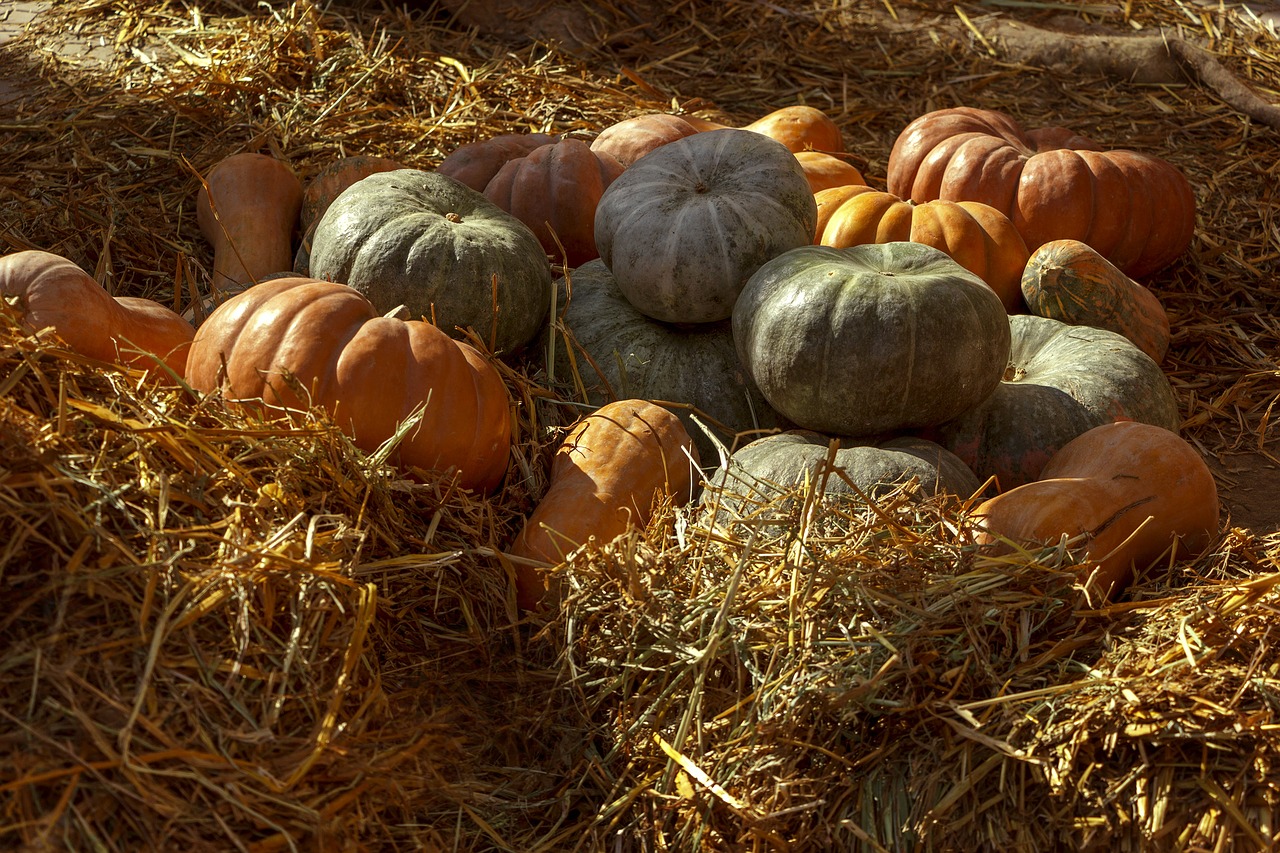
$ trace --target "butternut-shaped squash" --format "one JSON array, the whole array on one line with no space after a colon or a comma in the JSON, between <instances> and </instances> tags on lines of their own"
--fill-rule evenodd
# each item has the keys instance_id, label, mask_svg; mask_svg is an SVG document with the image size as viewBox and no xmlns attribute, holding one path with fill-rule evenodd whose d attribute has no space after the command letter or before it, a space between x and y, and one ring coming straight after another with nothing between
<instances>
[{"instance_id":1,"label":"butternut-shaped squash","mask_svg":"<svg viewBox=\"0 0 1280 853\"><path fill-rule=\"evenodd\" d=\"M214 248L213 292L234 292L259 281L269 274L290 271L293 265L293 235L298 224L303 192L301 182L288 164L271 156L255 153L240 153L225 158L211 169L198 192L196 204L197 221L202 233Z\"/></svg>"},{"instance_id":2,"label":"butternut-shaped squash","mask_svg":"<svg viewBox=\"0 0 1280 853\"><path fill-rule=\"evenodd\" d=\"M516 558L517 603L524 610L534 609L546 596L549 586L547 572L533 563L552 566L563 561L568 554L592 538L604 545L632 527L642 527L649 522L655 502L669 499L681 505L690 501L698 473L698 456L693 441L679 419L667 409L648 401L629 399L609 403L579 421L562 441L552 462L549 489L529 517L508 553Z\"/></svg>"},{"instance_id":3,"label":"butternut-shaped squash","mask_svg":"<svg viewBox=\"0 0 1280 853\"><path fill-rule=\"evenodd\" d=\"M1215 480L1200 454L1175 432L1130 420L1094 427L1063 446L1043 468L1040 478L983 502L973 511L980 524L979 543L1001 548L1007 541L1024 545L1053 545L1065 538L1081 537L1081 577L1104 596L1114 596L1150 566L1175 558L1187 558L1201 553L1217 534L1219 507Z\"/></svg>"}]
</instances>

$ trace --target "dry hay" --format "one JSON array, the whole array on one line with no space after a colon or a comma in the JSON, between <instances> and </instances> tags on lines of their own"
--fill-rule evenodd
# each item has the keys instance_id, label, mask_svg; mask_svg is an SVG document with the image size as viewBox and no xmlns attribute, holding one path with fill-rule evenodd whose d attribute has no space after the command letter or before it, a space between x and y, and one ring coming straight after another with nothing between
<instances>
[{"instance_id":1,"label":"dry hay","mask_svg":"<svg viewBox=\"0 0 1280 853\"><path fill-rule=\"evenodd\" d=\"M668 511L648 531L578 555L564 571L572 595L554 618L517 624L502 550L544 486L546 456L569 413L534 361L503 368L520 428L510 483L492 499L469 497L436 480L406 480L355 449L320 416L297 428L250 420L1 327L0 342L0 739L0 844L75 849L993 849L1256 849L1269 845L1278 819L1275 619L1280 533L1228 526L1212 553L1149 578L1123 603L1083 602L1060 551L992 561L973 552L958 507L899 493L877 506L817 509L796 493L791 526L708 530L696 516ZM1280 341L1275 138L1196 85L1135 85L1084 70L1045 72L1005 58L984 33L1009 15L1040 24L1056 13L1119 29L1166 27L1203 45L1274 104L1280 42L1240 13L1175 0L1158 4L683 2L635 12L635 4L594 4L590 22L634 20L573 52L491 39L432 7L146 3L58 2L29 36L0 50L0 69L31 82L31 95L0 109L0 243L64 253L119 293L154 296L181 309L207 284L210 256L191 215L198 173L232 152L265 148L291 160L305 179L339 153L378 154L428 169L460 142L517 129L592 132L624 116L669 108L742 123L773 107L802 101L828 110L874 183L896 131L924 110L962 104L1006 110L1030 125L1055 123L1170 159L1191 177L1202 213L1189 254L1151 282L1174 320L1168 371L1191 439L1211 458L1245 449L1275 459ZM100 38L118 62L81 68L51 50L70 30Z\"/></svg>"}]
</instances>

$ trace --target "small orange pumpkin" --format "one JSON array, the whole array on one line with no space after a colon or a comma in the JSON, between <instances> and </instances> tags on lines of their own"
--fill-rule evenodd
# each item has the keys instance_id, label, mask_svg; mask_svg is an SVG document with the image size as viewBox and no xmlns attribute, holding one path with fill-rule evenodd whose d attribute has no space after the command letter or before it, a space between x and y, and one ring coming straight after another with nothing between
<instances>
[{"instance_id":1,"label":"small orange pumpkin","mask_svg":"<svg viewBox=\"0 0 1280 853\"><path fill-rule=\"evenodd\" d=\"M866 186L848 185L817 192L818 216L815 244L840 248L875 243L907 241L931 246L946 253L962 266L980 277L996 292L1008 313L1017 312L1022 306L1021 280L1028 254L1023 240L1006 217L990 206L975 202L936 201L914 204L887 192L878 191Z\"/></svg>"},{"instance_id":2,"label":"small orange pumpkin","mask_svg":"<svg viewBox=\"0 0 1280 853\"><path fill-rule=\"evenodd\" d=\"M508 553L520 559L516 564L517 603L524 610L534 609L549 590L546 572L533 564L554 565L562 562L569 553L592 538L603 545L634 527L643 527L649 522L655 502L670 499L682 504L691 499L698 470L698 455L692 440L679 418L663 407L647 401L630 399L608 403L580 420L565 437L553 459L548 490L521 530Z\"/></svg>"},{"instance_id":3,"label":"small orange pumpkin","mask_svg":"<svg viewBox=\"0 0 1280 853\"><path fill-rule=\"evenodd\" d=\"M831 118L817 108L801 105L778 108L742 128L771 137L794 152L812 150L841 153L845 150L842 136L839 128Z\"/></svg>"},{"instance_id":4,"label":"small orange pumpkin","mask_svg":"<svg viewBox=\"0 0 1280 853\"><path fill-rule=\"evenodd\" d=\"M616 123L602 130L590 146L593 151L610 156L626 167L658 147L698 132L702 129L691 123L686 117L660 113L655 113L633 117Z\"/></svg>"},{"instance_id":5,"label":"small orange pumpkin","mask_svg":"<svg viewBox=\"0 0 1280 853\"><path fill-rule=\"evenodd\" d=\"M1129 277L1085 243L1075 240L1057 240L1045 244L1031 254L1021 280L1021 293L1031 313L1073 325L1084 325L1111 330L1123 335L1158 363L1162 361L1169 347L1171 335L1169 319L1158 297L1144 286Z\"/></svg>"},{"instance_id":6,"label":"small orange pumpkin","mask_svg":"<svg viewBox=\"0 0 1280 853\"><path fill-rule=\"evenodd\" d=\"M224 158L210 170L197 194L196 208L198 224L202 233L214 248L213 288L215 292L233 292L259 281L268 275L291 270L294 256L291 240L298 223L303 193L301 182L288 164L273 157L256 153L241 153Z\"/></svg>"},{"instance_id":7,"label":"small orange pumpkin","mask_svg":"<svg viewBox=\"0 0 1280 853\"><path fill-rule=\"evenodd\" d=\"M504 134L462 145L444 158L434 171L460 182L481 194L489 182L507 161L525 156L536 148L556 141L559 137L541 133L519 133L515 134Z\"/></svg>"},{"instance_id":8,"label":"small orange pumpkin","mask_svg":"<svg viewBox=\"0 0 1280 853\"><path fill-rule=\"evenodd\" d=\"M192 342L186 377L193 388L208 393L219 389L232 404L291 414L321 405L362 450L373 451L395 434L403 423L422 408L421 420L403 437L392 459L403 465L434 471L456 471L460 486L485 491L497 485L505 474L510 445L510 421L507 389L495 367L470 345L454 340L430 323L379 316L365 296L343 284L302 278L288 278L266 281L226 301L201 326Z\"/></svg>"},{"instance_id":9,"label":"small orange pumpkin","mask_svg":"<svg viewBox=\"0 0 1280 853\"><path fill-rule=\"evenodd\" d=\"M1215 480L1200 454L1177 434L1157 426L1123 420L1090 429L1062 447L1041 470L1040 478L981 503L973 513L980 523L979 544L996 545L1004 540L1025 544L1055 545L1064 537L1084 536L1080 573L1105 595L1116 595L1138 574L1171 555L1182 559L1202 553L1217 533L1219 509Z\"/></svg>"},{"instance_id":10,"label":"small orange pumpkin","mask_svg":"<svg viewBox=\"0 0 1280 853\"><path fill-rule=\"evenodd\" d=\"M304 235L309 234L336 197L353 184L372 174L408 168L398 161L388 158L366 155L350 155L333 160L323 167L306 183L301 202L300 221L301 230Z\"/></svg>"},{"instance_id":11,"label":"small orange pumpkin","mask_svg":"<svg viewBox=\"0 0 1280 853\"><path fill-rule=\"evenodd\" d=\"M0 310L8 306L17 311L23 324L34 332L51 327L72 350L95 359L149 370L162 363L181 378L195 329L178 314L149 299L134 297L113 297L76 263L55 254L29 249L0 258Z\"/></svg>"},{"instance_id":12,"label":"small orange pumpkin","mask_svg":"<svg viewBox=\"0 0 1280 853\"><path fill-rule=\"evenodd\" d=\"M794 153L800 163L814 193L830 188L853 185L865 185L866 181L861 172L850 162L839 155L821 151L806 150Z\"/></svg>"}]
</instances>

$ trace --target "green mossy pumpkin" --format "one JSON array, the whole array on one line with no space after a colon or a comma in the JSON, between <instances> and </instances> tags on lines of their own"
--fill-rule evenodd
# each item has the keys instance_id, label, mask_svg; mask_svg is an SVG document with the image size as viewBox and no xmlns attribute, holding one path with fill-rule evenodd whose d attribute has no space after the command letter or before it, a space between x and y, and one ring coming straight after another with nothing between
<instances>
[{"instance_id":1,"label":"green mossy pumpkin","mask_svg":"<svg viewBox=\"0 0 1280 853\"><path fill-rule=\"evenodd\" d=\"M739 363L728 322L681 327L656 321L640 312L626 299L607 267L598 259L584 264L559 282L564 333L557 332L555 372L556 382L573 382L577 391L576 375L588 401L598 406L617 399L635 398L695 406L702 414L702 421L732 450L736 433L758 429L778 429L786 424L763 398ZM672 405L697 445L705 464L717 464L720 456L714 444L694 420L690 409Z\"/></svg>"},{"instance_id":2,"label":"green mossy pumpkin","mask_svg":"<svg viewBox=\"0 0 1280 853\"><path fill-rule=\"evenodd\" d=\"M817 213L816 202L802 166L784 145L761 134L743 130L728 129L696 133L661 146L627 168L604 193L596 210L595 235L598 251L629 301L648 316L665 322L698 323L727 319L744 284L759 266L786 250L812 243Z\"/></svg>"},{"instance_id":3,"label":"green mossy pumpkin","mask_svg":"<svg viewBox=\"0 0 1280 853\"><path fill-rule=\"evenodd\" d=\"M471 328L494 352L509 353L522 349L542 328L549 310L552 281L550 266L539 240L527 226L460 182L432 172L409 169L372 174L340 193L315 227L309 265L311 277L345 283L365 295L381 313L403 304L414 318L425 317L453 336L461 337L460 329Z\"/></svg>"},{"instance_id":4,"label":"green mossy pumpkin","mask_svg":"<svg viewBox=\"0 0 1280 853\"><path fill-rule=\"evenodd\" d=\"M1004 305L988 285L939 250L914 242L889 242L843 248L808 246L788 252L763 265L747 284L733 312L733 334L741 360L763 394L780 413L800 426L834 435L869 436L943 423L983 401L999 383L1010 351L1009 327Z\"/></svg>"}]
</instances>

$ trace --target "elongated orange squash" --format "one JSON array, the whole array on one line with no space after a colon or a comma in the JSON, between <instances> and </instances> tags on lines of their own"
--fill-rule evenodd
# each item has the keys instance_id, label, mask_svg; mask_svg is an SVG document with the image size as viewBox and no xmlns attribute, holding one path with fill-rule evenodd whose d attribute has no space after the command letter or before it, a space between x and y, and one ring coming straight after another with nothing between
<instances>
[{"instance_id":1,"label":"elongated orange squash","mask_svg":"<svg viewBox=\"0 0 1280 853\"><path fill-rule=\"evenodd\" d=\"M1022 544L1056 544L1064 537L1083 537L1080 573L1101 593L1111 597L1123 590L1137 574L1171 557L1186 558L1202 553L1217 533L1219 508L1216 484L1203 458L1188 442L1169 430L1131 420L1094 427L1062 447L1043 468L1039 479L987 500L973 511L980 524L979 544L996 545L1006 540Z\"/></svg>"},{"instance_id":2,"label":"elongated orange squash","mask_svg":"<svg viewBox=\"0 0 1280 853\"><path fill-rule=\"evenodd\" d=\"M509 552L516 560L517 604L526 611L535 608L546 596L550 584L546 572L528 561L546 566L561 563L569 553L592 538L603 545L632 528L648 524L656 500L671 499L680 505L690 500L696 480L698 456L693 441L676 415L659 405L642 400L630 399L606 404L578 422L562 442L553 460L548 491L528 518Z\"/></svg>"},{"instance_id":3,"label":"elongated orange squash","mask_svg":"<svg viewBox=\"0 0 1280 853\"><path fill-rule=\"evenodd\" d=\"M1091 247L1079 240L1063 239L1044 244L1031 254L1021 280L1021 290L1029 312L1073 325L1087 325L1116 332L1124 336L1158 363L1165 357L1170 341L1170 321L1160 301L1149 289L1132 279Z\"/></svg>"},{"instance_id":4,"label":"elongated orange squash","mask_svg":"<svg viewBox=\"0 0 1280 853\"><path fill-rule=\"evenodd\" d=\"M302 183L288 164L271 156L257 153L240 153L223 158L209 171L197 195L196 210L199 229L214 248L213 288L215 293L233 293L258 282L268 275L291 270L294 257L292 238L298 224L303 194Z\"/></svg>"},{"instance_id":5,"label":"elongated orange squash","mask_svg":"<svg viewBox=\"0 0 1280 853\"><path fill-rule=\"evenodd\" d=\"M154 301L139 297L113 297L90 275L69 259L48 252L27 250L0 257L0 310L15 310L24 326L36 332L51 327L73 351L100 360L152 371L162 363L180 378L183 374L195 329L176 313ZM162 371L155 371L155 377L163 382L169 377Z\"/></svg>"}]
</instances>

